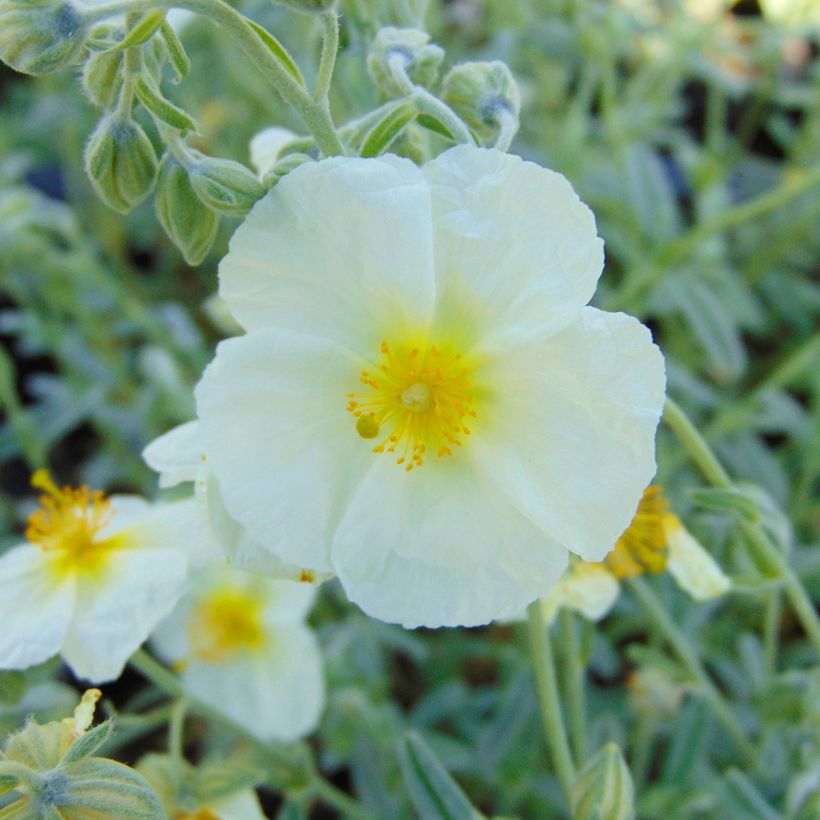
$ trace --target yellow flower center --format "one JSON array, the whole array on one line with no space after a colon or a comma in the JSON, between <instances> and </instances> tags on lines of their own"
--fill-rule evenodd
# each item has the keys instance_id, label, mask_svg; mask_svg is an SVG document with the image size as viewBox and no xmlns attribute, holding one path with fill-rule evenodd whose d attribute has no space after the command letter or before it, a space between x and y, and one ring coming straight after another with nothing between
<instances>
[{"instance_id":1,"label":"yellow flower center","mask_svg":"<svg viewBox=\"0 0 820 820\"><path fill-rule=\"evenodd\" d=\"M30 484L46 493L40 497L40 507L29 517L25 534L28 541L55 556L55 570L61 575L74 571L94 572L100 569L111 550L124 545L125 539L124 534L102 539L98 535L110 522L114 514L110 501L101 491L91 490L85 485L78 488L65 487L59 488L52 480L46 470L36 470Z\"/></svg>"},{"instance_id":2,"label":"yellow flower center","mask_svg":"<svg viewBox=\"0 0 820 820\"><path fill-rule=\"evenodd\" d=\"M226 589L211 594L198 603L192 612L188 626L188 634L194 657L208 663L223 663L231 660L242 651L252 651L260 648L265 642L265 631L262 619L262 602L253 594L239 589Z\"/></svg>"},{"instance_id":3,"label":"yellow flower center","mask_svg":"<svg viewBox=\"0 0 820 820\"><path fill-rule=\"evenodd\" d=\"M605 560L606 565L615 576L620 579L634 577L647 572L655 574L664 571L666 564L666 535L664 527L665 518L669 515L668 503L659 486L653 485L645 490L632 523L617 541L615 547Z\"/></svg>"},{"instance_id":4,"label":"yellow flower center","mask_svg":"<svg viewBox=\"0 0 820 820\"><path fill-rule=\"evenodd\" d=\"M376 372L362 371L360 380L369 390L364 394L349 393L347 410L356 418L356 431L364 439L384 438L372 449L376 453L398 453L396 461L408 471L423 465L426 454L433 454L438 458L452 455L454 447L461 446L463 439L472 433L466 422L477 414L474 409L474 390L470 381L470 369L465 363L461 354L446 347L389 346L386 342L381 342L381 361Z\"/></svg>"}]
</instances>

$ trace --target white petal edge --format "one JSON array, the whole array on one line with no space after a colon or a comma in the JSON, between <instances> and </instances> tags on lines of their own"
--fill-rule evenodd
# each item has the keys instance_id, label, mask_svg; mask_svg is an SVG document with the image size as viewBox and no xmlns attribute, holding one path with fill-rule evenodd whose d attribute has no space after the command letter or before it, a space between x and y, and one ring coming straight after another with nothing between
<instances>
[{"instance_id":1,"label":"white petal edge","mask_svg":"<svg viewBox=\"0 0 820 820\"><path fill-rule=\"evenodd\" d=\"M159 487L171 487L183 482L194 481L201 466L203 453L197 421L191 421L174 428L151 442L142 452L143 458L150 468L159 474Z\"/></svg>"}]
</instances>

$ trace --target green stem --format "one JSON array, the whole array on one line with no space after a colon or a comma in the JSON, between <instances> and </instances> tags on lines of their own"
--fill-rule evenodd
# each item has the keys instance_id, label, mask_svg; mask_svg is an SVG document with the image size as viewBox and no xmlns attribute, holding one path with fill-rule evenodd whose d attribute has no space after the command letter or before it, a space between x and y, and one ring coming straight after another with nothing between
<instances>
[{"instance_id":1,"label":"green stem","mask_svg":"<svg viewBox=\"0 0 820 820\"><path fill-rule=\"evenodd\" d=\"M531 652L545 734L555 770L568 802L570 802L576 774L568 742L561 710L552 649L540 601L535 601L527 609Z\"/></svg>"},{"instance_id":2,"label":"green stem","mask_svg":"<svg viewBox=\"0 0 820 820\"><path fill-rule=\"evenodd\" d=\"M326 155L344 154L344 149L325 103L314 99L304 87L285 67L283 62L274 55L245 17L222 0L113 0L112 3L87 9L84 14L89 21L101 20L122 12L137 12L159 7L168 8L184 8L202 15L210 20L235 41L245 54L271 83L284 100L295 108L315 137L320 150Z\"/></svg>"},{"instance_id":3,"label":"green stem","mask_svg":"<svg viewBox=\"0 0 820 820\"><path fill-rule=\"evenodd\" d=\"M820 653L820 619L808 594L782 551L773 544L766 533L760 527L744 521L739 526L746 540L771 572L780 579L791 604L816 650ZM667 397L664 413L664 420L687 451L694 462L712 485L719 488L729 488L733 485L730 477L718 460L708 444L676 402Z\"/></svg>"},{"instance_id":4,"label":"green stem","mask_svg":"<svg viewBox=\"0 0 820 820\"><path fill-rule=\"evenodd\" d=\"M632 736L632 752L630 762L630 769L632 773L636 793L641 794L647 781L655 733L655 720L651 714L641 712L638 717L638 721Z\"/></svg>"},{"instance_id":5,"label":"green stem","mask_svg":"<svg viewBox=\"0 0 820 820\"><path fill-rule=\"evenodd\" d=\"M328 98L339 45L339 25L338 16L334 9L322 14L320 18L323 29L323 36L321 57L313 96L315 100L327 106Z\"/></svg>"},{"instance_id":6,"label":"green stem","mask_svg":"<svg viewBox=\"0 0 820 820\"><path fill-rule=\"evenodd\" d=\"M143 650L138 650L131 657L129 663L146 678L173 698L184 699L190 711L214 723L226 728L254 749L269 765L270 769L286 781L292 773L291 756L285 751L263 741L254 735L226 714L199 699L188 696L177 677ZM361 820L371 820L370 814L364 810L353 800L314 772L309 787L309 791L328 804L343 812L344 816Z\"/></svg>"},{"instance_id":7,"label":"green stem","mask_svg":"<svg viewBox=\"0 0 820 820\"><path fill-rule=\"evenodd\" d=\"M763 643L763 657L766 674L771 678L777 673L777 658L781 616L782 618L782 596L780 590L773 590L770 594L767 601L764 616Z\"/></svg>"},{"instance_id":8,"label":"green stem","mask_svg":"<svg viewBox=\"0 0 820 820\"><path fill-rule=\"evenodd\" d=\"M584 765L587 755L586 732L586 713L585 668L581 658L574 615L566 608L561 608L559 617L561 640L566 671L564 691L568 709L570 737L576 765L580 768Z\"/></svg>"},{"instance_id":9,"label":"green stem","mask_svg":"<svg viewBox=\"0 0 820 820\"><path fill-rule=\"evenodd\" d=\"M495 149L507 152L518 130L519 124L519 120L510 110L505 107L501 107L498 114L499 134L494 145Z\"/></svg>"},{"instance_id":10,"label":"green stem","mask_svg":"<svg viewBox=\"0 0 820 820\"><path fill-rule=\"evenodd\" d=\"M168 752L172 765L172 772L177 789L182 782L182 766L184 759L184 728L187 709L187 701L183 698L177 700L172 709L168 729Z\"/></svg>"},{"instance_id":11,"label":"green stem","mask_svg":"<svg viewBox=\"0 0 820 820\"><path fill-rule=\"evenodd\" d=\"M626 581L644 608L653 623L678 656L710 704L712 709L749 764L757 767L757 754L745 731L715 685L707 674L695 650L684 633L677 626L660 600L642 577L636 577Z\"/></svg>"}]
</instances>

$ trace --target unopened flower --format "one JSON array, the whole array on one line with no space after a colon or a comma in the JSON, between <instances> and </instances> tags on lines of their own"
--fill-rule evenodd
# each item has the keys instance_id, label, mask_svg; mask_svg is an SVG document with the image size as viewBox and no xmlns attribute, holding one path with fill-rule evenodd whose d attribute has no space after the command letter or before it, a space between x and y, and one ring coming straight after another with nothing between
<instances>
[{"instance_id":1,"label":"unopened flower","mask_svg":"<svg viewBox=\"0 0 820 820\"><path fill-rule=\"evenodd\" d=\"M316 639L304 621L315 591L310 585L269 579L228 569L221 563L201 573L193 589L154 634L153 643L161 656L180 667L182 684L190 694L218 708L263 739L295 740L315 729L324 703L324 687L321 657Z\"/></svg>"},{"instance_id":2,"label":"unopened flower","mask_svg":"<svg viewBox=\"0 0 820 820\"><path fill-rule=\"evenodd\" d=\"M186 578L188 560L182 547L203 547L199 512L193 500L153 506L140 497L109 496L85 486L59 488L43 469L35 473L31 484L44 491L39 508L30 516L26 532L27 544L14 547L0 557L0 624L0 669L20 669L42 662L59 652L77 676L101 683L117 678L128 658L181 597Z\"/></svg>"},{"instance_id":3,"label":"unopened flower","mask_svg":"<svg viewBox=\"0 0 820 820\"><path fill-rule=\"evenodd\" d=\"M500 152L459 146L420 168L393 155L374 159L333 158L300 166L258 203L234 237L221 269L221 296L248 333L221 343L196 392L202 450L227 513L255 544L287 563L338 575L349 597L370 615L409 626L472 625L511 615L549 590L565 569L569 549L592 561L601 561L628 524L654 469L654 437L664 398L664 363L646 328L630 317L586 307L601 272L603 253L592 216L563 176Z\"/></svg>"},{"instance_id":4,"label":"unopened flower","mask_svg":"<svg viewBox=\"0 0 820 820\"><path fill-rule=\"evenodd\" d=\"M578 561L574 561L559 581L541 602L547 624L552 622L562 606L577 612L590 621L599 621L609 613L617 600L620 590L616 577L603 565Z\"/></svg>"}]
</instances>

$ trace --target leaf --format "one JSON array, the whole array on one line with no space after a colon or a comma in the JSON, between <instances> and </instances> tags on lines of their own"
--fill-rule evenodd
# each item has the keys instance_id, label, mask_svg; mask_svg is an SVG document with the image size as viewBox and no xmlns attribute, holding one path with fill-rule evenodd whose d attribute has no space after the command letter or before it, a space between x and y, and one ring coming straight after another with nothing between
<instances>
[{"instance_id":1,"label":"leaf","mask_svg":"<svg viewBox=\"0 0 820 820\"><path fill-rule=\"evenodd\" d=\"M729 769L724 778L724 806L727 812L727 816L744 818L746 820L777 820L781 817L780 813L776 812L759 792L757 788L749 778L737 769Z\"/></svg>"},{"instance_id":2,"label":"leaf","mask_svg":"<svg viewBox=\"0 0 820 820\"><path fill-rule=\"evenodd\" d=\"M460 788L441 765L430 748L416 732L408 732L399 747L399 758L404 781L416 810L424 818L447 820L474 820L483 817L471 804Z\"/></svg>"},{"instance_id":3,"label":"leaf","mask_svg":"<svg viewBox=\"0 0 820 820\"><path fill-rule=\"evenodd\" d=\"M719 512L735 514L752 523L760 523L762 516L760 507L756 499L739 487L730 488L703 488L692 490L690 493L695 503L703 508Z\"/></svg>"},{"instance_id":4,"label":"leaf","mask_svg":"<svg viewBox=\"0 0 820 820\"><path fill-rule=\"evenodd\" d=\"M70 747L63 758L61 763L69 763L91 755L105 743L109 739L114 727L113 721L107 720L83 733Z\"/></svg>"},{"instance_id":5,"label":"leaf","mask_svg":"<svg viewBox=\"0 0 820 820\"><path fill-rule=\"evenodd\" d=\"M417 122L422 126L451 140L455 139L448 129L435 118L428 114L419 114L417 117Z\"/></svg>"},{"instance_id":6,"label":"leaf","mask_svg":"<svg viewBox=\"0 0 820 820\"><path fill-rule=\"evenodd\" d=\"M174 83L179 84L189 72L191 65L190 59L181 42L172 27L164 20L160 28L160 32L165 43L168 49L170 60L175 72Z\"/></svg>"},{"instance_id":7,"label":"leaf","mask_svg":"<svg viewBox=\"0 0 820 820\"><path fill-rule=\"evenodd\" d=\"M408 125L417 117L417 109L411 101L402 101L389 110L385 114L368 132L364 137L360 151L361 157L374 157L384 152L403 130Z\"/></svg>"},{"instance_id":8,"label":"leaf","mask_svg":"<svg viewBox=\"0 0 820 820\"><path fill-rule=\"evenodd\" d=\"M142 77L137 79L135 88L137 96L149 112L159 119L183 133L199 130L196 122L185 112L164 98L156 88Z\"/></svg>"},{"instance_id":9,"label":"leaf","mask_svg":"<svg viewBox=\"0 0 820 820\"><path fill-rule=\"evenodd\" d=\"M260 25L251 20L247 19L244 21L254 30L276 59L282 66L296 81L302 88L306 87L305 81L297 65L289 53L285 48L273 35Z\"/></svg>"},{"instance_id":10,"label":"leaf","mask_svg":"<svg viewBox=\"0 0 820 820\"><path fill-rule=\"evenodd\" d=\"M114 52L121 51L133 46L141 45L149 40L165 21L165 10L155 10L147 13L138 21L118 44L109 51Z\"/></svg>"}]
</instances>

